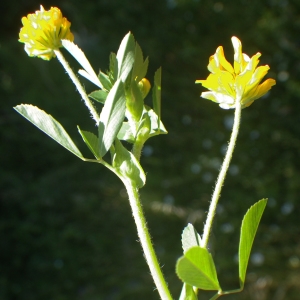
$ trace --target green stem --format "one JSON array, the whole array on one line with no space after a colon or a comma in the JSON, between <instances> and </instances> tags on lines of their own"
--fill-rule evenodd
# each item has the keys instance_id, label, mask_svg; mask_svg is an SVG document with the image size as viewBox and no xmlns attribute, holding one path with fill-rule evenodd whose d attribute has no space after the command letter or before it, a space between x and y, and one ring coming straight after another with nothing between
<instances>
[{"instance_id":1,"label":"green stem","mask_svg":"<svg viewBox=\"0 0 300 300\"><path fill-rule=\"evenodd\" d=\"M92 103L88 97L85 91L80 82L76 76L66 60L65 59L62 53L58 50L54 50L55 53L60 63L61 63L75 85L77 89L89 110L92 116L96 123L97 126L99 122L99 115L95 109Z\"/></svg>"},{"instance_id":2,"label":"green stem","mask_svg":"<svg viewBox=\"0 0 300 300\"><path fill-rule=\"evenodd\" d=\"M143 213L141 204L139 199L138 188L133 185L131 181L127 180L123 180L125 186L128 194L131 207L134 219L137 227L138 235L142 248L152 276L155 284L162 300L173 300L159 265L151 240L149 232L147 228L146 221Z\"/></svg>"},{"instance_id":3,"label":"green stem","mask_svg":"<svg viewBox=\"0 0 300 300\"><path fill-rule=\"evenodd\" d=\"M140 161L140 160L142 149L144 145L144 143L140 141L136 141L133 146L132 151L133 154L138 161Z\"/></svg>"},{"instance_id":4,"label":"green stem","mask_svg":"<svg viewBox=\"0 0 300 300\"><path fill-rule=\"evenodd\" d=\"M204 228L202 240L201 247L206 248L208 243L210 233L213 221L215 214L218 201L219 200L222 188L226 175L232 156L234 149L239 129L241 116L241 106L240 99L237 99L236 104L233 127L231 136L227 151L220 171L213 194L208 213L206 221Z\"/></svg>"}]
</instances>

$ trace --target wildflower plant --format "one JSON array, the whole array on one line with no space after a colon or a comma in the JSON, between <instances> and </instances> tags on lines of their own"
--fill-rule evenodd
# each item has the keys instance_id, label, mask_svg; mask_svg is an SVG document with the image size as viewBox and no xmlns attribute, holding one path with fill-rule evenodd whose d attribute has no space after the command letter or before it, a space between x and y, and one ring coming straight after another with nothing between
<instances>
[{"instance_id":1,"label":"wildflower plant","mask_svg":"<svg viewBox=\"0 0 300 300\"><path fill-rule=\"evenodd\" d=\"M20 31L19 41L25 44L25 50L29 56L33 56L47 60L57 57L78 90L96 125L96 132L88 132L78 127L78 132L94 158L84 157L62 125L50 115L37 107L27 104L17 105L15 110L49 136L83 161L101 164L117 175L126 187L140 242L153 279L161 299L167 300L173 299L163 275L150 238L139 197L139 189L146 184L146 175L140 163L140 157L143 146L148 139L167 132L161 120L161 67L156 71L152 83L146 78L149 60L143 57L142 50L130 32L124 37L116 54L111 52L109 59L109 69L106 73L101 71L97 75L82 50L73 42L74 37L70 30L71 23L64 17L59 9L53 6L48 12L41 6L39 11L22 18L23 26ZM242 52L241 41L233 36L232 41L235 53L233 66L226 60L221 45L209 60L208 69L211 73L206 80L197 80L196 83L200 83L210 90L202 93L202 97L219 103L220 107L226 109L235 108L235 118L231 137L215 188L202 235L197 232L191 223L183 231L182 238L183 256L177 260L176 273L184 284L179 300L195 300L200 290L211 290L217 293L210 299L216 299L223 295L239 292L243 289L249 257L254 238L267 201L263 199L254 204L247 212L242 221L239 248L239 277L240 285L236 290L224 291L219 283L213 258L208 247L209 238L218 201L235 145L240 123L241 111L267 92L276 82L271 78L260 84L268 70L268 66L257 67L260 52L250 58ZM94 84L97 88L88 95L59 49L64 48L78 61L82 68L77 72ZM152 108L144 104L144 99L150 92L152 97ZM131 146L129 151L124 145L124 140ZM96 107L103 106L100 113Z\"/></svg>"}]
</instances>

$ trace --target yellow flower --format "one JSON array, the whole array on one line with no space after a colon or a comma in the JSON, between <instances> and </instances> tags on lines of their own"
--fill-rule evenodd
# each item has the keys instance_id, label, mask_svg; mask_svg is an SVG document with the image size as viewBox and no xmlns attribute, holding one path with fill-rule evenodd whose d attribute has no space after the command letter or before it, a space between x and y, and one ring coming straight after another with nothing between
<instances>
[{"instance_id":1,"label":"yellow flower","mask_svg":"<svg viewBox=\"0 0 300 300\"><path fill-rule=\"evenodd\" d=\"M58 50L58 48L62 47L61 39L66 39L72 41L74 40L74 37L70 30L71 23L64 17L62 15L61 10L53 6L49 11L45 11L41 4L40 10L35 12L35 14L28 14L27 17L23 17L22 20L23 26L20 31L19 36L19 41L25 44L25 50L29 56L36 56L41 58L45 60L49 60L55 56L54 50Z\"/></svg>"},{"instance_id":2,"label":"yellow flower","mask_svg":"<svg viewBox=\"0 0 300 300\"><path fill-rule=\"evenodd\" d=\"M269 69L268 65L257 67L261 55L259 52L250 59L248 55L242 53L242 46L240 41L236 36L231 38L234 50L234 67L226 60L222 46L218 47L215 54L210 57L209 60L208 69L211 73L206 80L197 80L196 83L200 83L211 91L201 93L201 97L211 100L219 104L221 108L226 109L235 108L236 101L240 101L242 108L247 107L253 103L257 99L266 94L276 82L274 79L268 79L261 84L260 83L263 78L267 73Z\"/></svg>"}]
</instances>

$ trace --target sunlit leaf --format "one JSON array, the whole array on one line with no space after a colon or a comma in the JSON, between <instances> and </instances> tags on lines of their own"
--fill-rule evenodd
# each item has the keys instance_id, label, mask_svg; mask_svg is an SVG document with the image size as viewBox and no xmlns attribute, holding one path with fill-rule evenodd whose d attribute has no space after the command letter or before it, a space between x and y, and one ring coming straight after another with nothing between
<instances>
[{"instance_id":1,"label":"sunlit leaf","mask_svg":"<svg viewBox=\"0 0 300 300\"><path fill-rule=\"evenodd\" d=\"M239 250L239 275L241 289L244 285L247 268L251 250L256 232L263 213L267 203L267 199L263 199L252 205L245 215L242 222L240 239Z\"/></svg>"},{"instance_id":2,"label":"sunlit leaf","mask_svg":"<svg viewBox=\"0 0 300 300\"><path fill-rule=\"evenodd\" d=\"M119 140L125 140L125 141L133 143L135 139L134 138L130 125L128 122L123 122L122 126L117 136Z\"/></svg>"},{"instance_id":3,"label":"sunlit leaf","mask_svg":"<svg viewBox=\"0 0 300 300\"><path fill-rule=\"evenodd\" d=\"M84 159L81 153L68 134L59 122L54 119L53 117L37 107L30 105L26 104L22 104L14 107L15 110L28 120L58 143L64 147L78 157Z\"/></svg>"},{"instance_id":4,"label":"sunlit leaf","mask_svg":"<svg viewBox=\"0 0 300 300\"><path fill-rule=\"evenodd\" d=\"M135 41L133 35L129 32L123 39L121 43L118 51L116 56L118 64L118 78L121 78L122 82L125 82L128 76L128 75L132 69L134 61L135 43Z\"/></svg>"},{"instance_id":5,"label":"sunlit leaf","mask_svg":"<svg viewBox=\"0 0 300 300\"><path fill-rule=\"evenodd\" d=\"M121 80L117 80L113 87L110 91L107 97L103 108L101 112L98 130L99 149L99 153L100 157L103 157L110 147L114 141L121 127L124 120L125 115L126 101L123 83Z\"/></svg>"},{"instance_id":6,"label":"sunlit leaf","mask_svg":"<svg viewBox=\"0 0 300 300\"><path fill-rule=\"evenodd\" d=\"M182 235L182 245L184 252L185 252L192 247L201 245L201 238L199 234L197 232L193 225L189 223L184 229Z\"/></svg>"},{"instance_id":7,"label":"sunlit leaf","mask_svg":"<svg viewBox=\"0 0 300 300\"><path fill-rule=\"evenodd\" d=\"M178 276L183 282L196 287L200 289L207 290L219 290L220 288L215 267L213 260L211 255L206 248L202 248L198 246L195 246L186 251L184 255L177 261L176 268L176 272Z\"/></svg>"}]
</instances>

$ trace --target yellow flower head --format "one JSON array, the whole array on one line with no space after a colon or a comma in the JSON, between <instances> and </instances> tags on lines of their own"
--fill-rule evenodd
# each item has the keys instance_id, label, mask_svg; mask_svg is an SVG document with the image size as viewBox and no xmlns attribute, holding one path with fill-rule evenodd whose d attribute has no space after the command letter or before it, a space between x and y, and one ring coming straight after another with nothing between
<instances>
[{"instance_id":1,"label":"yellow flower head","mask_svg":"<svg viewBox=\"0 0 300 300\"><path fill-rule=\"evenodd\" d=\"M240 101L242 108L247 107L253 103L257 99L266 94L276 82L274 79L268 79L261 84L260 83L263 78L267 73L269 69L268 65L257 67L261 55L259 52L250 59L248 55L242 53L242 46L240 41L236 36L231 38L234 50L234 67L226 60L222 46L218 47L215 54L210 57L209 60L208 69L211 73L206 80L197 80L196 83L200 83L211 91L201 93L201 97L211 100L219 104L221 108L226 109L235 108L236 101Z\"/></svg>"},{"instance_id":2,"label":"yellow flower head","mask_svg":"<svg viewBox=\"0 0 300 300\"><path fill-rule=\"evenodd\" d=\"M41 6L39 11L36 11L35 14L28 14L27 17L23 17L22 20L23 26L20 31L19 36L19 41L25 44L25 50L29 56L36 56L41 58L45 60L49 60L55 56L54 50L58 50L58 48L62 47L61 39L66 39L72 41L74 40L74 37L70 30L71 23L63 16L59 8L53 7L48 11L44 10L43 6Z\"/></svg>"}]
</instances>

